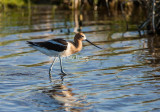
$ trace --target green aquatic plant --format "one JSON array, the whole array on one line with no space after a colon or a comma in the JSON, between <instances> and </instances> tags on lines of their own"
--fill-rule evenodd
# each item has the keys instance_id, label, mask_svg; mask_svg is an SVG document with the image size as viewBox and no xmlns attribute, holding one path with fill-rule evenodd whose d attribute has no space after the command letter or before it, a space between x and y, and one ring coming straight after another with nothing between
<instances>
[{"instance_id":1,"label":"green aquatic plant","mask_svg":"<svg viewBox=\"0 0 160 112\"><path fill-rule=\"evenodd\" d=\"M23 6L25 4L25 0L0 0L0 3L4 5L5 6L10 6L8 5L13 6Z\"/></svg>"}]
</instances>

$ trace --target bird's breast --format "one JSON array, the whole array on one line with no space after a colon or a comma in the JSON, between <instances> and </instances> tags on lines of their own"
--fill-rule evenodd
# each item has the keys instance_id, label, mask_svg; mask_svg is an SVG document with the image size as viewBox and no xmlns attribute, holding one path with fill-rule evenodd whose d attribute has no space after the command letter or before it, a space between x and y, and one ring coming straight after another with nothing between
<instances>
[{"instance_id":1,"label":"bird's breast","mask_svg":"<svg viewBox=\"0 0 160 112\"><path fill-rule=\"evenodd\" d=\"M74 47L76 46L72 43L68 42L67 49L62 52L61 55L62 56L64 57L69 56L80 51L82 48L83 47Z\"/></svg>"}]
</instances>

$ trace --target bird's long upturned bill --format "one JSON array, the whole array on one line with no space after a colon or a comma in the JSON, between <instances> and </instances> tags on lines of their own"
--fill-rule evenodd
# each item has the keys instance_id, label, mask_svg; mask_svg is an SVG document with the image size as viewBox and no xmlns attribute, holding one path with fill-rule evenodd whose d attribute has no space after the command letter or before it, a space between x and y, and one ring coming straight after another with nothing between
<instances>
[{"instance_id":1,"label":"bird's long upturned bill","mask_svg":"<svg viewBox=\"0 0 160 112\"><path fill-rule=\"evenodd\" d=\"M102 48L94 44L87 39L86 40L87 42L100 49L102 49Z\"/></svg>"}]
</instances>

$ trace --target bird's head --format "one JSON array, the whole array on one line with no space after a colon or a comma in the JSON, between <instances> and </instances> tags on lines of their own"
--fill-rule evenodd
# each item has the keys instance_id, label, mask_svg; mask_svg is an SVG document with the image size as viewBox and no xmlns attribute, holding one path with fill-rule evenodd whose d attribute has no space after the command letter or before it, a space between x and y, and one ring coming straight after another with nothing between
<instances>
[{"instance_id":1,"label":"bird's head","mask_svg":"<svg viewBox=\"0 0 160 112\"><path fill-rule=\"evenodd\" d=\"M78 40L82 40L80 41L86 40L86 38L85 34L81 33L77 33L75 36L75 38Z\"/></svg>"},{"instance_id":2,"label":"bird's head","mask_svg":"<svg viewBox=\"0 0 160 112\"><path fill-rule=\"evenodd\" d=\"M75 36L75 39L82 41L84 40L96 47L100 49L102 49L102 48L96 45L91 42L86 38L85 33L84 35L81 31L79 34L78 32Z\"/></svg>"}]
</instances>

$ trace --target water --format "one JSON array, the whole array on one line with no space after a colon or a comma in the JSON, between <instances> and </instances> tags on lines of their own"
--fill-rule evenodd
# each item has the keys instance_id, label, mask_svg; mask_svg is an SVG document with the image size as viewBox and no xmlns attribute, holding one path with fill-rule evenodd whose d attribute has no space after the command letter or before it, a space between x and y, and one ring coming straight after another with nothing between
<instances>
[{"instance_id":1,"label":"water","mask_svg":"<svg viewBox=\"0 0 160 112\"><path fill-rule=\"evenodd\" d=\"M107 16L106 12L90 11L84 11L83 14L82 31L84 32L88 39L104 49L98 49L86 42L84 42L84 47L82 51L67 58L63 58L63 64L65 71L68 75L63 77L60 73L59 61L53 66L52 79L49 80L48 69L53 59L42 54L27 46L26 40L37 41L47 40L53 38L65 38L71 41L75 35L74 31L78 29L77 25L78 19L80 13L78 12L56 9L55 7L47 6L47 8L43 6L34 6L31 11L26 9L20 10L9 10L0 14L0 108L1 112L20 112L24 111L26 112L55 111L59 112L64 111L81 112L79 111L94 112L133 112L137 111L142 112L160 112L160 82L159 51L160 53L159 44L159 37L155 37L144 35L139 37L138 32L136 30L136 22L138 18L133 21L132 14L128 20L130 24L129 27L129 31L125 31L126 27L121 15Z\"/></svg>"}]
</instances>

